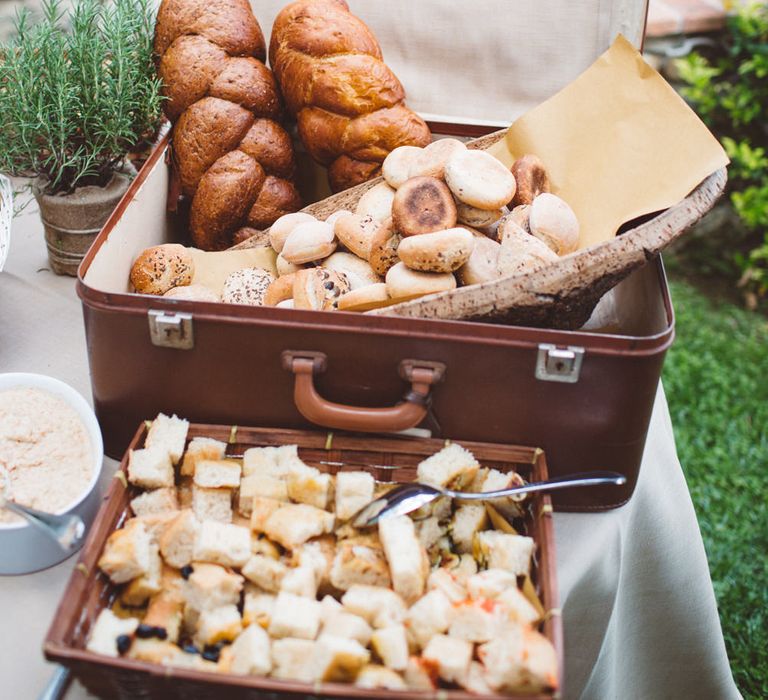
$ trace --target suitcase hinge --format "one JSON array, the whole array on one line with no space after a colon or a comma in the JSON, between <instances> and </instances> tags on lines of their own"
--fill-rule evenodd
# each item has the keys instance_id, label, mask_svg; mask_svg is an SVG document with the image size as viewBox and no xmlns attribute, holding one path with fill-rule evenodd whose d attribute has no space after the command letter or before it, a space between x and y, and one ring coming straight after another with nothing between
<instances>
[{"instance_id":1,"label":"suitcase hinge","mask_svg":"<svg viewBox=\"0 0 768 700\"><path fill-rule=\"evenodd\" d=\"M568 383L576 383L579 379L584 353L584 348L572 346L565 348L559 348L555 345L542 343L538 347L538 351L535 375L538 380Z\"/></svg>"},{"instance_id":2,"label":"suitcase hinge","mask_svg":"<svg viewBox=\"0 0 768 700\"><path fill-rule=\"evenodd\" d=\"M158 310L148 310L148 322L151 342L155 346L186 350L194 348L192 314L186 313L171 313Z\"/></svg>"}]
</instances>

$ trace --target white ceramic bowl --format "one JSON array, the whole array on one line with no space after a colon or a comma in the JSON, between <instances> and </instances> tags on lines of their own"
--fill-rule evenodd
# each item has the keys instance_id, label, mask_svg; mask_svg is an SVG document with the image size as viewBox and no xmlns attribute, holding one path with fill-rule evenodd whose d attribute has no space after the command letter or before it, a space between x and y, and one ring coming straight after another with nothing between
<instances>
[{"instance_id":1,"label":"white ceramic bowl","mask_svg":"<svg viewBox=\"0 0 768 700\"><path fill-rule=\"evenodd\" d=\"M93 458L93 471L89 484L76 501L58 513L73 513L80 516L88 529L96 514L101 500L98 484L103 462L103 445L101 432L95 415L88 403L78 392L64 382L49 376L29 373L0 373L0 391L20 387L41 389L61 398L76 411L84 425L89 436ZM27 523L0 523L0 574L19 574L28 573L49 567L62 561L76 551L64 552L59 545L36 527Z\"/></svg>"}]
</instances>

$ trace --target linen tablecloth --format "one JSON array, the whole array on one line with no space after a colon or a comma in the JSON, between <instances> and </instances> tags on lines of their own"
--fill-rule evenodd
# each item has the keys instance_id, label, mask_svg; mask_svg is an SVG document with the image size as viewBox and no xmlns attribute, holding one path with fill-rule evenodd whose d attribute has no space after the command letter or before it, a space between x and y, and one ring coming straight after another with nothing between
<instances>
[{"instance_id":1,"label":"linen tablecloth","mask_svg":"<svg viewBox=\"0 0 768 700\"><path fill-rule=\"evenodd\" d=\"M676 455L672 428L663 389L659 387L637 489L629 504L607 513L555 514L557 565L565 635L565 694L566 698L661 700L667 698L727 699L739 697L730 673L703 546L687 487ZM33 204L14 223L11 250L5 271L0 274L0 372L27 371L52 375L72 385L90 400L89 378L81 309L72 278L56 277L48 268L41 224ZM0 696L12 700L36 699L54 670L42 657L41 645L76 557L53 568L31 575L0 578ZM76 682L65 695L70 700L89 697ZM102 486L106 485L118 463L106 458Z\"/></svg>"}]
</instances>

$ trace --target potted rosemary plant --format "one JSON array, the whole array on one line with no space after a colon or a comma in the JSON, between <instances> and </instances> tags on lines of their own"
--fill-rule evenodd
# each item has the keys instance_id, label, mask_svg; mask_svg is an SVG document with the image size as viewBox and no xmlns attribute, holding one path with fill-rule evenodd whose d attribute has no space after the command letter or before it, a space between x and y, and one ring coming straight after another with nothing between
<instances>
[{"instance_id":1,"label":"potted rosemary plant","mask_svg":"<svg viewBox=\"0 0 768 700\"><path fill-rule=\"evenodd\" d=\"M75 275L80 260L127 188L126 154L153 140L161 122L161 84L155 73L152 52L154 13L152 0L77 0L66 14L60 0L44 0L42 17L36 20L25 10L16 17L14 36L0 48L0 172L19 177L34 178L30 186L39 204L51 267L56 273Z\"/></svg>"}]
</instances>

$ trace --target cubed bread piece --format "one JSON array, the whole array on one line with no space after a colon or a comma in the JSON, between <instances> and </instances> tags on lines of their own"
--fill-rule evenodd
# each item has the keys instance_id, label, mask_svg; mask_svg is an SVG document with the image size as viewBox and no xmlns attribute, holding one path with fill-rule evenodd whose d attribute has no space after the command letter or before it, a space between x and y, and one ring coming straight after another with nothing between
<instances>
[{"instance_id":1,"label":"cubed bread piece","mask_svg":"<svg viewBox=\"0 0 768 700\"><path fill-rule=\"evenodd\" d=\"M232 501L232 491L227 488L208 488L193 484L192 489L192 509L196 516L201 522L205 520L213 520L224 523L231 523L233 518Z\"/></svg>"},{"instance_id":2,"label":"cubed bread piece","mask_svg":"<svg viewBox=\"0 0 768 700\"><path fill-rule=\"evenodd\" d=\"M533 539L525 536L509 534L497 531L483 531L476 534L474 547L475 557L486 564L489 569L498 568L503 569L517 575L527 575L530 571L530 561L534 546Z\"/></svg>"},{"instance_id":3,"label":"cubed bread piece","mask_svg":"<svg viewBox=\"0 0 768 700\"><path fill-rule=\"evenodd\" d=\"M336 475L335 498L335 509L336 517L340 520L347 520L357 513L361 508L373 500L374 488L375 481L371 473L360 471L340 472Z\"/></svg>"},{"instance_id":4,"label":"cubed bread piece","mask_svg":"<svg viewBox=\"0 0 768 700\"><path fill-rule=\"evenodd\" d=\"M279 679L309 682L313 680L313 668L311 662L313 657L316 644L315 640L294 638L283 638L272 640L272 659L273 663L272 676Z\"/></svg>"},{"instance_id":5,"label":"cubed bread piece","mask_svg":"<svg viewBox=\"0 0 768 700\"><path fill-rule=\"evenodd\" d=\"M184 590L185 598L187 605L199 611L215 608L227 605L236 605L239 601L244 582L244 577L220 565L202 562L197 562L192 565L192 571L188 576Z\"/></svg>"},{"instance_id":6,"label":"cubed bread piece","mask_svg":"<svg viewBox=\"0 0 768 700\"><path fill-rule=\"evenodd\" d=\"M497 596L496 600L505 606L510 619L524 625L533 625L540 617L539 613L525 595L515 586L506 589Z\"/></svg>"},{"instance_id":7,"label":"cubed bread piece","mask_svg":"<svg viewBox=\"0 0 768 700\"><path fill-rule=\"evenodd\" d=\"M467 597L467 590L457 582L445 568L438 568L431 572L427 580L427 586L428 590L439 590L444 593L451 603L456 603L462 601Z\"/></svg>"},{"instance_id":8,"label":"cubed bread piece","mask_svg":"<svg viewBox=\"0 0 768 700\"><path fill-rule=\"evenodd\" d=\"M439 541L447 532L447 528L441 525L438 517L434 515L423 519L415 523L416 530L419 541L426 550L429 550L436 545Z\"/></svg>"},{"instance_id":9,"label":"cubed bread piece","mask_svg":"<svg viewBox=\"0 0 768 700\"><path fill-rule=\"evenodd\" d=\"M517 589L517 579L516 575L504 569L493 568L478 572L467 580L467 591L472 598L495 598L509 588Z\"/></svg>"},{"instance_id":10,"label":"cubed bread piece","mask_svg":"<svg viewBox=\"0 0 768 700\"><path fill-rule=\"evenodd\" d=\"M185 599L185 593L186 581L181 574L180 570L164 562L162 565L161 578L161 586L163 591L180 599Z\"/></svg>"},{"instance_id":11,"label":"cubed bread piece","mask_svg":"<svg viewBox=\"0 0 768 700\"><path fill-rule=\"evenodd\" d=\"M445 632L450 625L454 614L454 608L450 601L442 591L435 589L427 593L408 609L405 624L417 645L422 648L426 646L430 639L436 634Z\"/></svg>"},{"instance_id":12,"label":"cubed bread piece","mask_svg":"<svg viewBox=\"0 0 768 700\"><path fill-rule=\"evenodd\" d=\"M237 674L252 674L265 675L269 673L272 667L271 646L269 635L259 625L251 625L244 630L231 645L231 660L226 671Z\"/></svg>"},{"instance_id":13,"label":"cubed bread piece","mask_svg":"<svg viewBox=\"0 0 768 700\"><path fill-rule=\"evenodd\" d=\"M87 644L86 649L94 653L115 657L119 656L117 641L118 637L133 635L140 621L135 618L119 618L108 608L103 608L99 614L91 630Z\"/></svg>"},{"instance_id":14,"label":"cubed bread piece","mask_svg":"<svg viewBox=\"0 0 768 700\"><path fill-rule=\"evenodd\" d=\"M350 587L344 594L341 600L343 606L349 611L362 617L375 628L379 628L402 623L405 618L407 609L403 599L395 592L387 588L357 584Z\"/></svg>"},{"instance_id":15,"label":"cubed bread piece","mask_svg":"<svg viewBox=\"0 0 768 700\"><path fill-rule=\"evenodd\" d=\"M243 611L243 625L258 625L265 629L268 628L274 609L276 600L276 596L272 594L259 591L248 590L245 595Z\"/></svg>"},{"instance_id":16,"label":"cubed bread piece","mask_svg":"<svg viewBox=\"0 0 768 700\"><path fill-rule=\"evenodd\" d=\"M504 472L494 469L490 469L487 474L479 491L486 492L504 490L515 486L519 486L525 483L524 479L518 474L512 471ZM504 515L509 518L522 517L523 511L519 504L514 497L492 499L488 502ZM519 496L520 500L524 500L525 496Z\"/></svg>"},{"instance_id":17,"label":"cubed bread piece","mask_svg":"<svg viewBox=\"0 0 768 700\"><path fill-rule=\"evenodd\" d=\"M344 610L344 608L340 602L330 595L326 595L320 600L321 608L321 622L325 625L329 619L335 615L335 614Z\"/></svg>"},{"instance_id":18,"label":"cubed bread piece","mask_svg":"<svg viewBox=\"0 0 768 700\"><path fill-rule=\"evenodd\" d=\"M473 481L479 468L479 464L472 453L456 443L451 443L435 454L422 461L417 468L417 478L419 482L431 485L440 488L449 488L459 490Z\"/></svg>"},{"instance_id":19,"label":"cubed bread piece","mask_svg":"<svg viewBox=\"0 0 768 700\"><path fill-rule=\"evenodd\" d=\"M457 507L450 522L450 532L457 551L461 553L471 553L475 534L481 531L486 527L488 520L487 512L484 505L478 504L462 504Z\"/></svg>"},{"instance_id":20,"label":"cubed bread piece","mask_svg":"<svg viewBox=\"0 0 768 700\"><path fill-rule=\"evenodd\" d=\"M334 516L330 513L315 507L304 504L287 504L276 510L267 518L263 531L273 540L289 549L294 549L310 539L332 531L334 524Z\"/></svg>"},{"instance_id":21,"label":"cubed bread piece","mask_svg":"<svg viewBox=\"0 0 768 700\"><path fill-rule=\"evenodd\" d=\"M277 545L272 542L265 536L252 532L251 539L251 550L252 554L259 554L274 559L279 559L281 556L281 552Z\"/></svg>"},{"instance_id":22,"label":"cubed bread piece","mask_svg":"<svg viewBox=\"0 0 768 700\"><path fill-rule=\"evenodd\" d=\"M437 688L438 680L438 664L433 661L429 661L419 656L410 656L404 675L404 679L409 689L431 691Z\"/></svg>"},{"instance_id":23,"label":"cubed bread piece","mask_svg":"<svg viewBox=\"0 0 768 700\"><path fill-rule=\"evenodd\" d=\"M238 509L242 514L250 516L253 508L253 500L256 496L283 502L288 502L288 487L285 480L269 476L262 476L257 473L241 478L238 499Z\"/></svg>"},{"instance_id":24,"label":"cubed bread piece","mask_svg":"<svg viewBox=\"0 0 768 700\"><path fill-rule=\"evenodd\" d=\"M192 562L194 546L200 527L200 523L191 510L182 510L167 527L160 538L159 542L161 554L167 563L178 568L182 568Z\"/></svg>"},{"instance_id":25,"label":"cubed bread piece","mask_svg":"<svg viewBox=\"0 0 768 700\"><path fill-rule=\"evenodd\" d=\"M156 447L168 454L173 464L177 464L180 460L184 450L189 424L187 420L178 418L175 414L170 417L160 412L152 423L145 439L145 447L150 448Z\"/></svg>"},{"instance_id":26,"label":"cubed bread piece","mask_svg":"<svg viewBox=\"0 0 768 700\"><path fill-rule=\"evenodd\" d=\"M293 637L312 640L316 638L319 628L321 607L318 601L281 591L278 595L268 630L272 637Z\"/></svg>"},{"instance_id":27,"label":"cubed bread piece","mask_svg":"<svg viewBox=\"0 0 768 700\"><path fill-rule=\"evenodd\" d=\"M194 476L196 463L202 460L220 460L225 457L227 443L210 438L204 437L195 437L190 441L184 454L180 470L181 475L186 476Z\"/></svg>"},{"instance_id":28,"label":"cubed bread piece","mask_svg":"<svg viewBox=\"0 0 768 700\"><path fill-rule=\"evenodd\" d=\"M121 590L120 599L125 606L143 606L149 598L162 590L162 580L161 576L163 563L160 554L158 544L150 542L149 566L147 572L132 580Z\"/></svg>"},{"instance_id":29,"label":"cubed bread piece","mask_svg":"<svg viewBox=\"0 0 768 700\"><path fill-rule=\"evenodd\" d=\"M251 501L251 515L250 524L251 530L255 533L264 533L268 521L273 512L288 504L269 497L254 496Z\"/></svg>"},{"instance_id":30,"label":"cubed bread piece","mask_svg":"<svg viewBox=\"0 0 768 700\"><path fill-rule=\"evenodd\" d=\"M474 600L468 600L454 606L454 611L448 632L449 636L480 643L493 639L503 627L507 617L505 606L492 599L482 598Z\"/></svg>"},{"instance_id":31,"label":"cubed bread piece","mask_svg":"<svg viewBox=\"0 0 768 700\"><path fill-rule=\"evenodd\" d=\"M459 684L472 693L480 695L492 695L494 691L486 681L486 673L485 668L479 661L471 661L465 678L459 680Z\"/></svg>"},{"instance_id":32,"label":"cubed bread piece","mask_svg":"<svg viewBox=\"0 0 768 700\"><path fill-rule=\"evenodd\" d=\"M353 639L324 635L317 641L312 658L313 678L321 682L348 682L354 680L358 672L370 659L370 654L366 648Z\"/></svg>"},{"instance_id":33,"label":"cubed bread piece","mask_svg":"<svg viewBox=\"0 0 768 700\"><path fill-rule=\"evenodd\" d=\"M275 592L279 591L285 576L288 571L288 567L280 561L261 555L252 555L241 569L243 575L262 589L269 592Z\"/></svg>"},{"instance_id":34,"label":"cubed bread piece","mask_svg":"<svg viewBox=\"0 0 768 700\"><path fill-rule=\"evenodd\" d=\"M325 535L309 541L292 551L291 563L295 566L309 566L314 570L318 588L326 587L330 580L330 571L335 556L336 546L336 539L331 535Z\"/></svg>"},{"instance_id":35,"label":"cubed bread piece","mask_svg":"<svg viewBox=\"0 0 768 700\"><path fill-rule=\"evenodd\" d=\"M211 520L207 520L202 522L194 544L194 560L220 564L224 566L241 567L251 558L250 543L250 532L248 528L230 524L226 524Z\"/></svg>"},{"instance_id":36,"label":"cubed bread piece","mask_svg":"<svg viewBox=\"0 0 768 700\"><path fill-rule=\"evenodd\" d=\"M332 636L349 638L354 639L364 646L367 646L371 639L373 631L370 625L361 617L345 610L339 604L339 609L328 614L327 607L323 607L323 603L321 600L321 615L322 625L321 636L327 634ZM324 600L330 597L326 596Z\"/></svg>"},{"instance_id":37,"label":"cubed bread piece","mask_svg":"<svg viewBox=\"0 0 768 700\"><path fill-rule=\"evenodd\" d=\"M179 508L177 490L173 487L168 487L147 491L132 499L130 503L132 512L137 516L142 516L162 514L177 512Z\"/></svg>"},{"instance_id":38,"label":"cubed bread piece","mask_svg":"<svg viewBox=\"0 0 768 700\"><path fill-rule=\"evenodd\" d=\"M473 645L465 640L440 634L433 636L422 653L422 657L429 662L437 663L439 677L448 682L458 682L467 675L473 651Z\"/></svg>"},{"instance_id":39,"label":"cubed bread piece","mask_svg":"<svg viewBox=\"0 0 768 700\"><path fill-rule=\"evenodd\" d=\"M232 641L239 635L242 629L242 620L236 605L226 605L221 607L201 611L198 620L194 638L197 645L201 647L215 644L222 641Z\"/></svg>"},{"instance_id":40,"label":"cubed bread piece","mask_svg":"<svg viewBox=\"0 0 768 700\"><path fill-rule=\"evenodd\" d=\"M294 502L306 504L323 510L327 509L331 500L332 486L332 478L329 474L323 473L316 468L306 467L306 469L299 469L291 472L287 475L286 479L289 498Z\"/></svg>"},{"instance_id":41,"label":"cubed bread piece","mask_svg":"<svg viewBox=\"0 0 768 700\"><path fill-rule=\"evenodd\" d=\"M379 519L378 528L379 536L385 552L390 571L393 589L408 603L415 601L421 596L424 590L426 578L429 570L429 562L426 551L417 538L413 522L407 515Z\"/></svg>"},{"instance_id":42,"label":"cubed bread piece","mask_svg":"<svg viewBox=\"0 0 768 700\"><path fill-rule=\"evenodd\" d=\"M151 563L150 537L142 521L134 518L126 522L123 528L112 533L107 540L104 550L98 563L99 568L108 576L113 583L123 583L145 574L149 571Z\"/></svg>"},{"instance_id":43,"label":"cubed bread piece","mask_svg":"<svg viewBox=\"0 0 768 700\"><path fill-rule=\"evenodd\" d=\"M405 626L398 625L376 630L371 637L371 646L387 667L399 671L404 671L407 666L409 655L409 649Z\"/></svg>"},{"instance_id":44,"label":"cubed bread piece","mask_svg":"<svg viewBox=\"0 0 768 700\"><path fill-rule=\"evenodd\" d=\"M171 460L167 452L162 447L148 448L131 450L129 454L128 471L128 481L132 484L147 489L154 489L170 487L174 487L174 472Z\"/></svg>"},{"instance_id":45,"label":"cubed bread piece","mask_svg":"<svg viewBox=\"0 0 768 700\"><path fill-rule=\"evenodd\" d=\"M458 584L466 587L469 577L477 573L478 568L476 559L470 554L461 554L456 558L445 564L442 568L445 568Z\"/></svg>"},{"instance_id":46,"label":"cubed bread piece","mask_svg":"<svg viewBox=\"0 0 768 700\"><path fill-rule=\"evenodd\" d=\"M245 451L243 457L243 476L254 475L280 477L286 475L296 467L297 462L300 462L296 445L286 445L277 447L263 447L251 448Z\"/></svg>"},{"instance_id":47,"label":"cubed bread piece","mask_svg":"<svg viewBox=\"0 0 768 700\"><path fill-rule=\"evenodd\" d=\"M404 690L408 688L401 675L387 667L376 664L366 664L358 673L355 679L355 686L362 688L369 689Z\"/></svg>"},{"instance_id":48,"label":"cubed bread piece","mask_svg":"<svg viewBox=\"0 0 768 700\"><path fill-rule=\"evenodd\" d=\"M170 511L166 513L149 515L136 516L133 520L137 520L143 524L148 533L151 543L159 544L160 539L165 531L177 516L180 511Z\"/></svg>"},{"instance_id":49,"label":"cubed bread piece","mask_svg":"<svg viewBox=\"0 0 768 700\"><path fill-rule=\"evenodd\" d=\"M241 469L241 464L234 460L228 460L201 460L196 463L195 471L193 480L196 485L205 488L227 488L232 489L236 488L240 485Z\"/></svg>"},{"instance_id":50,"label":"cubed bread piece","mask_svg":"<svg viewBox=\"0 0 768 700\"><path fill-rule=\"evenodd\" d=\"M382 547L359 543L354 540L345 540L338 543L337 551L330 572L330 583L339 590L348 590L352 585L359 584L387 587L391 585L389 566Z\"/></svg>"},{"instance_id":51,"label":"cubed bread piece","mask_svg":"<svg viewBox=\"0 0 768 700\"><path fill-rule=\"evenodd\" d=\"M221 668L218 663L202 658L201 654L177 648L177 653L172 657L166 658L162 661L163 665L194 670L212 672L221 672Z\"/></svg>"},{"instance_id":52,"label":"cubed bread piece","mask_svg":"<svg viewBox=\"0 0 768 700\"><path fill-rule=\"evenodd\" d=\"M507 628L504 636L488 642L478 647L478 655L485 668L485 680L495 692L519 692L528 694L550 689L556 689L558 685L556 653L551 643L539 633L526 627Z\"/></svg>"},{"instance_id":53,"label":"cubed bread piece","mask_svg":"<svg viewBox=\"0 0 768 700\"><path fill-rule=\"evenodd\" d=\"M126 655L130 659L156 664L167 664L177 656L179 649L175 644L167 640L161 640L157 638L134 638Z\"/></svg>"},{"instance_id":54,"label":"cubed bread piece","mask_svg":"<svg viewBox=\"0 0 768 700\"><path fill-rule=\"evenodd\" d=\"M151 599L144 617L143 624L166 630L167 640L174 643L178 642L182 622L184 602L181 597L172 592L163 591Z\"/></svg>"},{"instance_id":55,"label":"cubed bread piece","mask_svg":"<svg viewBox=\"0 0 768 700\"><path fill-rule=\"evenodd\" d=\"M317 594L317 581L314 569L308 565L303 567L289 568L286 572L281 583L280 590L297 595L315 599Z\"/></svg>"}]
</instances>

